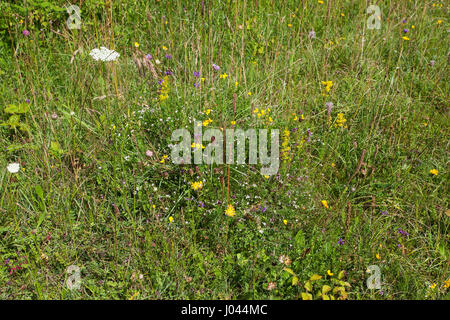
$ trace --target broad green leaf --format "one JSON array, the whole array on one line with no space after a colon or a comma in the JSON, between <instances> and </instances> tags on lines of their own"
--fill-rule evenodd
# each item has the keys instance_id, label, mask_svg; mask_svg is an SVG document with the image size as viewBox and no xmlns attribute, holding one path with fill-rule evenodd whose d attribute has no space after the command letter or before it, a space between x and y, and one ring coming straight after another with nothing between
<instances>
[{"instance_id":1,"label":"broad green leaf","mask_svg":"<svg viewBox=\"0 0 450 320\"><path fill-rule=\"evenodd\" d=\"M310 293L306 293L302 292L301 294L302 298L302 300L312 300L312 295Z\"/></svg>"},{"instance_id":2,"label":"broad green leaf","mask_svg":"<svg viewBox=\"0 0 450 320\"><path fill-rule=\"evenodd\" d=\"M299 280L297 276L294 276L292 279L292 286L293 286L297 285Z\"/></svg>"},{"instance_id":3,"label":"broad green leaf","mask_svg":"<svg viewBox=\"0 0 450 320\"><path fill-rule=\"evenodd\" d=\"M313 281L319 280L323 277L317 274L313 274L310 279L312 281Z\"/></svg>"},{"instance_id":4,"label":"broad green leaf","mask_svg":"<svg viewBox=\"0 0 450 320\"><path fill-rule=\"evenodd\" d=\"M296 275L293 271L292 269L285 267L284 270L290 274L294 276Z\"/></svg>"},{"instance_id":5,"label":"broad green leaf","mask_svg":"<svg viewBox=\"0 0 450 320\"><path fill-rule=\"evenodd\" d=\"M322 294L322 299L325 300L330 300L330 297L329 296L324 294L323 296Z\"/></svg>"},{"instance_id":6,"label":"broad green leaf","mask_svg":"<svg viewBox=\"0 0 450 320\"><path fill-rule=\"evenodd\" d=\"M345 275L345 271L343 270L341 271L340 271L338 275L338 279L342 279Z\"/></svg>"},{"instance_id":7,"label":"broad green leaf","mask_svg":"<svg viewBox=\"0 0 450 320\"><path fill-rule=\"evenodd\" d=\"M307 281L304 286L307 291L312 291L312 285L310 281Z\"/></svg>"},{"instance_id":8,"label":"broad green leaf","mask_svg":"<svg viewBox=\"0 0 450 320\"><path fill-rule=\"evenodd\" d=\"M322 288L322 294L324 294L328 293L331 289L331 287L327 285L324 285Z\"/></svg>"}]
</instances>

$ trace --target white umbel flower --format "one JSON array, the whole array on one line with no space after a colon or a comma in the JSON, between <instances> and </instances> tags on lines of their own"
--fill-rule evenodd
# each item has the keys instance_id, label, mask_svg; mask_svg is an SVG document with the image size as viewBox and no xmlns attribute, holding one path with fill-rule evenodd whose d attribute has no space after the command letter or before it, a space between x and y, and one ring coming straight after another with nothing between
<instances>
[{"instance_id":1,"label":"white umbel flower","mask_svg":"<svg viewBox=\"0 0 450 320\"><path fill-rule=\"evenodd\" d=\"M113 50L109 50L108 48L104 47L100 47L100 49L95 48L91 50L89 54L91 55L93 59L97 61L100 60L105 62L117 60L120 55L119 53Z\"/></svg>"},{"instance_id":2,"label":"white umbel flower","mask_svg":"<svg viewBox=\"0 0 450 320\"><path fill-rule=\"evenodd\" d=\"M20 169L20 164L18 163L12 163L7 166L7 170L11 173L17 173Z\"/></svg>"}]
</instances>

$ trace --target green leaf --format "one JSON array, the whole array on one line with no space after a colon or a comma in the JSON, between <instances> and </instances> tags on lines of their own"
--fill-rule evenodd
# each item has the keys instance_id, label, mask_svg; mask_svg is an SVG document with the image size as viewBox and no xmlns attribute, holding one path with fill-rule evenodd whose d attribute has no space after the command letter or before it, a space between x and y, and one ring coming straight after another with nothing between
<instances>
[{"instance_id":1,"label":"green leaf","mask_svg":"<svg viewBox=\"0 0 450 320\"><path fill-rule=\"evenodd\" d=\"M317 274L313 274L310 279L312 281L313 281L319 280L323 277Z\"/></svg>"},{"instance_id":2,"label":"green leaf","mask_svg":"<svg viewBox=\"0 0 450 320\"><path fill-rule=\"evenodd\" d=\"M312 285L310 281L307 281L304 286L304 288L308 291L312 291Z\"/></svg>"},{"instance_id":3,"label":"green leaf","mask_svg":"<svg viewBox=\"0 0 450 320\"><path fill-rule=\"evenodd\" d=\"M294 276L296 276L296 275L293 271L292 269L285 267L284 270L290 274Z\"/></svg>"},{"instance_id":4,"label":"green leaf","mask_svg":"<svg viewBox=\"0 0 450 320\"><path fill-rule=\"evenodd\" d=\"M327 285L324 285L322 288L322 294L324 294L328 293L331 289L331 287Z\"/></svg>"},{"instance_id":5,"label":"green leaf","mask_svg":"<svg viewBox=\"0 0 450 320\"><path fill-rule=\"evenodd\" d=\"M341 271L340 271L338 275L338 279L342 279L345 275L345 271L343 270Z\"/></svg>"},{"instance_id":6,"label":"green leaf","mask_svg":"<svg viewBox=\"0 0 450 320\"><path fill-rule=\"evenodd\" d=\"M302 300L312 300L312 295L310 293L306 293L302 292L301 294L302 298Z\"/></svg>"},{"instance_id":7,"label":"green leaf","mask_svg":"<svg viewBox=\"0 0 450 320\"><path fill-rule=\"evenodd\" d=\"M292 279L292 286L294 286L298 284L299 280L297 276L294 276Z\"/></svg>"}]
</instances>

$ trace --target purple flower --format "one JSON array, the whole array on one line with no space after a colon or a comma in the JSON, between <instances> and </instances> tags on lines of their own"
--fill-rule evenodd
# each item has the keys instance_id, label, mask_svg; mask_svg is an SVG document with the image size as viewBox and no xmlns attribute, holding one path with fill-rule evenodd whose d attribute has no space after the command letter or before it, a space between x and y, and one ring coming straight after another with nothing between
<instances>
[{"instance_id":1,"label":"purple flower","mask_svg":"<svg viewBox=\"0 0 450 320\"><path fill-rule=\"evenodd\" d=\"M316 35L315 31L313 30L309 32L308 37L311 39L315 39Z\"/></svg>"},{"instance_id":2,"label":"purple flower","mask_svg":"<svg viewBox=\"0 0 450 320\"><path fill-rule=\"evenodd\" d=\"M407 233L407 232L400 228L398 228L397 231L398 233L404 236L410 235Z\"/></svg>"},{"instance_id":3,"label":"purple flower","mask_svg":"<svg viewBox=\"0 0 450 320\"><path fill-rule=\"evenodd\" d=\"M402 23L406 23L407 21L405 18L403 21L402 19Z\"/></svg>"},{"instance_id":4,"label":"purple flower","mask_svg":"<svg viewBox=\"0 0 450 320\"><path fill-rule=\"evenodd\" d=\"M267 207L263 207L261 211L262 211L263 214L267 209Z\"/></svg>"},{"instance_id":5,"label":"purple flower","mask_svg":"<svg viewBox=\"0 0 450 320\"><path fill-rule=\"evenodd\" d=\"M193 73L196 78L200 78L200 72L198 71L199 72L194 71Z\"/></svg>"},{"instance_id":6,"label":"purple flower","mask_svg":"<svg viewBox=\"0 0 450 320\"><path fill-rule=\"evenodd\" d=\"M22 34L25 36L29 36L30 32L29 31L25 29L26 30L23 30Z\"/></svg>"},{"instance_id":7,"label":"purple flower","mask_svg":"<svg viewBox=\"0 0 450 320\"><path fill-rule=\"evenodd\" d=\"M198 207L200 207L205 208L205 204L201 201L198 202Z\"/></svg>"},{"instance_id":8,"label":"purple flower","mask_svg":"<svg viewBox=\"0 0 450 320\"><path fill-rule=\"evenodd\" d=\"M337 243L340 245L344 245L345 241L344 239L340 238Z\"/></svg>"},{"instance_id":9,"label":"purple flower","mask_svg":"<svg viewBox=\"0 0 450 320\"><path fill-rule=\"evenodd\" d=\"M30 100L29 99L25 99L26 104L27 103L30 103Z\"/></svg>"},{"instance_id":10,"label":"purple flower","mask_svg":"<svg viewBox=\"0 0 450 320\"><path fill-rule=\"evenodd\" d=\"M409 29L405 28L406 29L403 29L404 34L405 33L409 32Z\"/></svg>"},{"instance_id":11,"label":"purple flower","mask_svg":"<svg viewBox=\"0 0 450 320\"><path fill-rule=\"evenodd\" d=\"M387 215L387 211L385 210L380 213L383 215Z\"/></svg>"},{"instance_id":12,"label":"purple flower","mask_svg":"<svg viewBox=\"0 0 450 320\"><path fill-rule=\"evenodd\" d=\"M151 54L147 54L146 57L149 61L150 60L153 58Z\"/></svg>"},{"instance_id":13,"label":"purple flower","mask_svg":"<svg viewBox=\"0 0 450 320\"><path fill-rule=\"evenodd\" d=\"M168 75L172 75L173 74L171 70L170 69L164 72L166 73L164 74Z\"/></svg>"},{"instance_id":14,"label":"purple flower","mask_svg":"<svg viewBox=\"0 0 450 320\"><path fill-rule=\"evenodd\" d=\"M213 67L216 71L220 70L220 66L219 66L215 64L212 65Z\"/></svg>"},{"instance_id":15,"label":"purple flower","mask_svg":"<svg viewBox=\"0 0 450 320\"><path fill-rule=\"evenodd\" d=\"M168 59L172 59L172 55L168 54L167 54L164 56Z\"/></svg>"}]
</instances>

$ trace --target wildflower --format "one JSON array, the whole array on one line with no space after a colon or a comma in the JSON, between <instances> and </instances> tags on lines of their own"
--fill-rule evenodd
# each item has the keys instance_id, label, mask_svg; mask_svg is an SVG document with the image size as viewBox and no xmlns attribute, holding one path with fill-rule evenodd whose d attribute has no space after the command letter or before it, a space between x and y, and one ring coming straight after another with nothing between
<instances>
[{"instance_id":1,"label":"wildflower","mask_svg":"<svg viewBox=\"0 0 450 320\"><path fill-rule=\"evenodd\" d=\"M430 65L432 68L435 64L435 60L430 60Z\"/></svg>"},{"instance_id":2,"label":"wildflower","mask_svg":"<svg viewBox=\"0 0 450 320\"><path fill-rule=\"evenodd\" d=\"M439 26L442 22L442 20L438 20L437 23Z\"/></svg>"},{"instance_id":3,"label":"wildflower","mask_svg":"<svg viewBox=\"0 0 450 320\"><path fill-rule=\"evenodd\" d=\"M159 59L156 59L155 62L158 66L160 63L161 63Z\"/></svg>"},{"instance_id":4,"label":"wildflower","mask_svg":"<svg viewBox=\"0 0 450 320\"><path fill-rule=\"evenodd\" d=\"M169 49L165 46L162 46L162 48L165 52L166 51Z\"/></svg>"},{"instance_id":5,"label":"wildflower","mask_svg":"<svg viewBox=\"0 0 450 320\"><path fill-rule=\"evenodd\" d=\"M235 83L235 87L237 87L239 84L240 83L236 81Z\"/></svg>"},{"instance_id":6,"label":"wildflower","mask_svg":"<svg viewBox=\"0 0 450 320\"><path fill-rule=\"evenodd\" d=\"M235 126L236 122L235 121L231 121L231 125L234 126Z\"/></svg>"},{"instance_id":7,"label":"wildflower","mask_svg":"<svg viewBox=\"0 0 450 320\"><path fill-rule=\"evenodd\" d=\"M415 26L413 25L412 24L411 29L415 29Z\"/></svg>"},{"instance_id":8,"label":"wildflower","mask_svg":"<svg viewBox=\"0 0 450 320\"><path fill-rule=\"evenodd\" d=\"M405 33L408 33L409 31L409 30L405 28L406 29L403 29L404 34Z\"/></svg>"},{"instance_id":9,"label":"wildflower","mask_svg":"<svg viewBox=\"0 0 450 320\"><path fill-rule=\"evenodd\" d=\"M402 39L406 41L409 41L411 39L409 37L405 36L403 36Z\"/></svg>"},{"instance_id":10,"label":"wildflower","mask_svg":"<svg viewBox=\"0 0 450 320\"><path fill-rule=\"evenodd\" d=\"M226 210L225 211L225 215L229 216L230 217L234 217L235 215L235 210L234 206L230 204L231 205L228 205Z\"/></svg>"},{"instance_id":11,"label":"wildflower","mask_svg":"<svg viewBox=\"0 0 450 320\"><path fill-rule=\"evenodd\" d=\"M316 38L316 34L314 30L313 30L309 32L308 37L311 39L315 39Z\"/></svg>"},{"instance_id":12,"label":"wildflower","mask_svg":"<svg viewBox=\"0 0 450 320\"><path fill-rule=\"evenodd\" d=\"M225 73L223 74L221 74L220 77L222 79L224 79L228 77L229 76Z\"/></svg>"},{"instance_id":13,"label":"wildflower","mask_svg":"<svg viewBox=\"0 0 450 320\"><path fill-rule=\"evenodd\" d=\"M168 94L170 90L168 84L169 78L166 76L165 75L163 79L160 83L161 87L160 92L159 98L160 96L160 101L164 101L165 100L169 97Z\"/></svg>"},{"instance_id":14,"label":"wildflower","mask_svg":"<svg viewBox=\"0 0 450 320\"><path fill-rule=\"evenodd\" d=\"M248 92L248 95L251 96L252 94L252 92Z\"/></svg>"},{"instance_id":15,"label":"wildflower","mask_svg":"<svg viewBox=\"0 0 450 320\"><path fill-rule=\"evenodd\" d=\"M438 174L438 170L436 169L431 169L429 172L429 173L434 175L437 176Z\"/></svg>"},{"instance_id":16,"label":"wildflower","mask_svg":"<svg viewBox=\"0 0 450 320\"><path fill-rule=\"evenodd\" d=\"M23 30L22 33L24 36L28 37L30 33L28 30Z\"/></svg>"},{"instance_id":17,"label":"wildflower","mask_svg":"<svg viewBox=\"0 0 450 320\"><path fill-rule=\"evenodd\" d=\"M153 152L150 150L146 150L145 155L150 158L151 157L153 156Z\"/></svg>"},{"instance_id":18,"label":"wildflower","mask_svg":"<svg viewBox=\"0 0 450 320\"><path fill-rule=\"evenodd\" d=\"M287 266L289 266L292 262L290 258L288 257L290 256L282 255L279 258L279 262L286 265Z\"/></svg>"},{"instance_id":19,"label":"wildflower","mask_svg":"<svg viewBox=\"0 0 450 320\"><path fill-rule=\"evenodd\" d=\"M329 207L327 201L328 200L322 200L321 202L323 206L327 209L329 209Z\"/></svg>"},{"instance_id":20,"label":"wildflower","mask_svg":"<svg viewBox=\"0 0 450 320\"><path fill-rule=\"evenodd\" d=\"M165 58L170 59L172 59L172 55L168 54L167 55L166 53Z\"/></svg>"},{"instance_id":21,"label":"wildflower","mask_svg":"<svg viewBox=\"0 0 450 320\"><path fill-rule=\"evenodd\" d=\"M330 271L332 270L327 270L327 274L330 276L333 276L335 274Z\"/></svg>"},{"instance_id":22,"label":"wildflower","mask_svg":"<svg viewBox=\"0 0 450 320\"><path fill-rule=\"evenodd\" d=\"M445 281L444 282L444 288L449 288L450 286L450 278Z\"/></svg>"},{"instance_id":23,"label":"wildflower","mask_svg":"<svg viewBox=\"0 0 450 320\"><path fill-rule=\"evenodd\" d=\"M381 258L378 252L376 255L376 257L379 261Z\"/></svg>"},{"instance_id":24,"label":"wildflower","mask_svg":"<svg viewBox=\"0 0 450 320\"><path fill-rule=\"evenodd\" d=\"M199 182L193 182L191 185L192 189L196 191L202 189L203 187L203 182L201 181L197 181Z\"/></svg>"},{"instance_id":25,"label":"wildflower","mask_svg":"<svg viewBox=\"0 0 450 320\"><path fill-rule=\"evenodd\" d=\"M215 64L212 65L213 67L216 71L220 70L220 66L219 66Z\"/></svg>"},{"instance_id":26,"label":"wildflower","mask_svg":"<svg viewBox=\"0 0 450 320\"><path fill-rule=\"evenodd\" d=\"M346 15L343 13L341 13L341 16L344 17Z\"/></svg>"},{"instance_id":27,"label":"wildflower","mask_svg":"<svg viewBox=\"0 0 450 320\"><path fill-rule=\"evenodd\" d=\"M209 115L211 111L211 109L207 109L205 112L206 115Z\"/></svg>"},{"instance_id":28,"label":"wildflower","mask_svg":"<svg viewBox=\"0 0 450 320\"><path fill-rule=\"evenodd\" d=\"M345 241L344 239L340 238L337 243L340 245L344 245Z\"/></svg>"},{"instance_id":29,"label":"wildflower","mask_svg":"<svg viewBox=\"0 0 450 320\"><path fill-rule=\"evenodd\" d=\"M344 114L342 113L338 113L338 114L335 125L333 125L337 128L338 127L342 127L347 128L346 124L344 127L345 122L348 121L344 118Z\"/></svg>"},{"instance_id":30,"label":"wildflower","mask_svg":"<svg viewBox=\"0 0 450 320\"><path fill-rule=\"evenodd\" d=\"M172 223L174 219L171 215L169 218L168 218L170 223Z\"/></svg>"},{"instance_id":31,"label":"wildflower","mask_svg":"<svg viewBox=\"0 0 450 320\"><path fill-rule=\"evenodd\" d=\"M166 156L165 154L162 159L161 158L160 163L165 163L165 162L168 158L167 154Z\"/></svg>"},{"instance_id":32,"label":"wildflower","mask_svg":"<svg viewBox=\"0 0 450 320\"><path fill-rule=\"evenodd\" d=\"M208 118L209 119L205 120L202 122L203 126L208 126L212 121L212 119Z\"/></svg>"},{"instance_id":33,"label":"wildflower","mask_svg":"<svg viewBox=\"0 0 450 320\"><path fill-rule=\"evenodd\" d=\"M113 61L117 60L120 55L120 54L113 50L109 50L108 48L104 47L100 47L100 49L95 48L90 51L89 55L91 55L93 59L97 61L100 60L104 62Z\"/></svg>"},{"instance_id":34,"label":"wildflower","mask_svg":"<svg viewBox=\"0 0 450 320\"><path fill-rule=\"evenodd\" d=\"M324 1L320 0L318 0L319 5L320 4L324 4Z\"/></svg>"},{"instance_id":35,"label":"wildflower","mask_svg":"<svg viewBox=\"0 0 450 320\"><path fill-rule=\"evenodd\" d=\"M287 220L285 219L284 218L283 222L286 226L287 224Z\"/></svg>"},{"instance_id":36,"label":"wildflower","mask_svg":"<svg viewBox=\"0 0 450 320\"><path fill-rule=\"evenodd\" d=\"M291 28L292 26L292 24L288 24L288 27Z\"/></svg>"},{"instance_id":37,"label":"wildflower","mask_svg":"<svg viewBox=\"0 0 450 320\"><path fill-rule=\"evenodd\" d=\"M147 54L146 57L146 59L151 60L153 58L151 54Z\"/></svg>"},{"instance_id":38,"label":"wildflower","mask_svg":"<svg viewBox=\"0 0 450 320\"><path fill-rule=\"evenodd\" d=\"M434 283L429 286L432 290L433 289L437 286L436 283Z\"/></svg>"},{"instance_id":39,"label":"wildflower","mask_svg":"<svg viewBox=\"0 0 450 320\"><path fill-rule=\"evenodd\" d=\"M380 213L383 215L387 215L387 211L385 210Z\"/></svg>"},{"instance_id":40,"label":"wildflower","mask_svg":"<svg viewBox=\"0 0 450 320\"><path fill-rule=\"evenodd\" d=\"M324 96L326 92L327 94L331 89L333 85L333 82L331 81L323 81L321 82L325 87L325 93L323 94Z\"/></svg>"},{"instance_id":41,"label":"wildflower","mask_svg":"<svg viewBox=\"0 0 450 320\"><path fill-rule=\"evenodd\" d=\"M134 42L134 46L137 48L141 45L137 42Z\"/></svg>"},{"instance_id":42,"label":"wildflower","mask_svg":"<svg viewBox=\"0 0 450 320\"><path fill-rule=\"evenodd\" d=\"M18 163L12 163L7 166L7 170L11 173L15 173L19 172L20 166L20 164Z\"/></svg>"},{"instance_id":43,"label":"wildflower","mask_svg":"<svg viewBox=\"0 0 450 320\"><path fill-rule=\"evenodd\" d=\"M269 282L267 288L267 290L271 291L275 289L276 287L276 283L272 282Z\"/></svg>"},{"instance_id":44,"label":"wildflower","mask_svg":"<svg viewBox=\"0 0 450 320\"><path fill-rule=\"evenodd\" d=\"M198 72L194 71L193 73L196 78L200 78L200 72Z\"/></svg>"}]
</instances>

